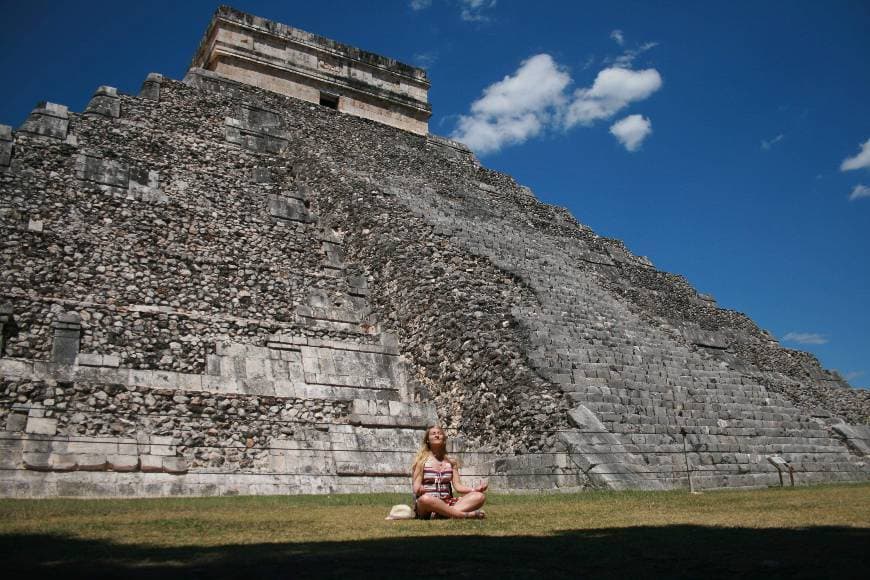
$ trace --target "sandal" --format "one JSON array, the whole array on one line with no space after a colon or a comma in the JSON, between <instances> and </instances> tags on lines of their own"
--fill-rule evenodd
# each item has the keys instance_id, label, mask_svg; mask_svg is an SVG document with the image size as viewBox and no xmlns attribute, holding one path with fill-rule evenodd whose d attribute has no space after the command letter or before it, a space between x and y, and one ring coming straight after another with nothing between
<instances>
[{"instance_id":1,"label":"sandal","mask_svg":"<svg viewBox=\"0 0 870 580\"><path fill-rule=\"evenodd\" d=\"M474 510L466 513L465 518L468 519L470 518L475 519L485 519L487 514L482 510Z\"/></svg>"}]
</instances>

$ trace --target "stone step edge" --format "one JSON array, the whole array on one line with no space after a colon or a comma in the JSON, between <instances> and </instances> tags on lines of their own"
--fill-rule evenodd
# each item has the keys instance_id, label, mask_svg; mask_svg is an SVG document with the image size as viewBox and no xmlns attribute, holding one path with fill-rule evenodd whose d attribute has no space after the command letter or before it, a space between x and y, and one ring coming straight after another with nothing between
<instances>
[{"instance_id":1,"label":"stone step edge","mask_svg":"<svg viewBox=\"0 0 870 580\"><path fill-rule=\"evenodd\" d=\"M275 396L289 398L319 398L333 400L352 400L367 392L377 399L381 393L388 399L398 396L398 387L378 387L373 383L369 386L344 385L336 382L300 382L277 380L235 379L213 375L180 373L173 371L152 370L74 365L62 365L54 363L3 358L0 362L0 377L12 379L76 381L91 381L96 383L119 384L127 386L183 391L262 396Z\"/></svg>"},{"instance_id":2,"label":"stone step edge","mask_svg":"<svg viewBox=\"0 0 870 580\"><path fill-rule=\"evenodd\" d=\"M65 472L76 471L97 472L112 471L120 473L126 473L140 471L144 473L165 473L176 475L187 473L189 469L187 461L181 457L140 454L134 455L106 454L47 453L25 452L22 455L22 465L25 470L48 472Z\"/></svg>"},{"instance_id":3,"label":"stone step edge","mask_svg":"<svg viewBox=\"0 0 870 580\"><path fill-rule=\"evenodd\" d=\"M369 478L376 477L399 477L406 478L409 482L409 489L410 487L410 479L411 475L406 471L364 471L344 470L338 469L333 473L337 477L365 477Z\"/></svg>"},{"instance_id":4,"label":"stone step edge","mask_svg":"<svg viewBox=\"0 0 870 580\"><path fill-rule=\"evenodd\" d=\"M404 428L424 430L436 422L430 417L396 416L372 415L351 414L347 416L348 424L353 426L373 428Z\"/></svg>"}]
</instances>

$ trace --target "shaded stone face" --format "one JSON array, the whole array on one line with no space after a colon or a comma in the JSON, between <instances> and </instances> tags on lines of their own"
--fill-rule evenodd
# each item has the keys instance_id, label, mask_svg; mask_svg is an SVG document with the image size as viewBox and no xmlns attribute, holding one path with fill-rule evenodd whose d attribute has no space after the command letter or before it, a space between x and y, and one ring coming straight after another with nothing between
<instances>
[{"instance_id":1,"label":"shaded stone face","mask_svg":"<svg viewBox=\"0 0 870 580\"><path fill-rule=\"evenodd\" d=\"M417 68L294 28L240 12L225 6L217 10L191 66L212 71L230 79L419 134L427 134L431 108L428 103L429 82L425 70Z\"/></svg>"}]
</instances>

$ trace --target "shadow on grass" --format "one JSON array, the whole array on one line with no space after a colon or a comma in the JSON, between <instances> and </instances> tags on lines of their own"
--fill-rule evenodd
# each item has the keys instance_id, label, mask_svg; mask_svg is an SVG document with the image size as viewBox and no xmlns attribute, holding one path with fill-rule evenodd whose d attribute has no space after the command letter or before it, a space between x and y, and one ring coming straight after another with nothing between
<instances>
[{"instance_id":1,"label":"shadow on grass","mask_svg":"<svg viewBox=\"0 0 870 580\"><path fill-rule=\"evenodd\" d=\"M622 528L599 530L572 530L549 536L433 536L334 542L264 544L166 548L74 539L62 536L36 535L0 535L0 564L6 578L72 577L167 578L246 578L422 578L438 576L460 578L568 578L591 577L637 578L648 577L679 578L865 578L870 566L870 530L840 527L817 527L802 529L765 529L723 528L682 525L674 526Z\"/></svg>"}]
</instances>

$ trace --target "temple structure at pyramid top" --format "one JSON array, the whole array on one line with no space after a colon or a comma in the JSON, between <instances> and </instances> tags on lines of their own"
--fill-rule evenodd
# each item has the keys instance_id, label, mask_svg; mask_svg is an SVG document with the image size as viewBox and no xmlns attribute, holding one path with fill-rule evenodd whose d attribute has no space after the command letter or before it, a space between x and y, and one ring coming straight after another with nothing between
<instances>
[{"instance_id":1,"label":"temple structure at pyramid top","mask_svg":"<svg viewBox=\"0 0 870 580\"><path fill-rule=\"evenodd\" d=\"M221 6L216 11L190 66L212 71L231 79L285 95L331 107L343 112L423 135L427 134L431 108L428 102L429 80L426 71L403 63L282 24L244 13L227 6Z\"/></svg>"}]
</instances>

